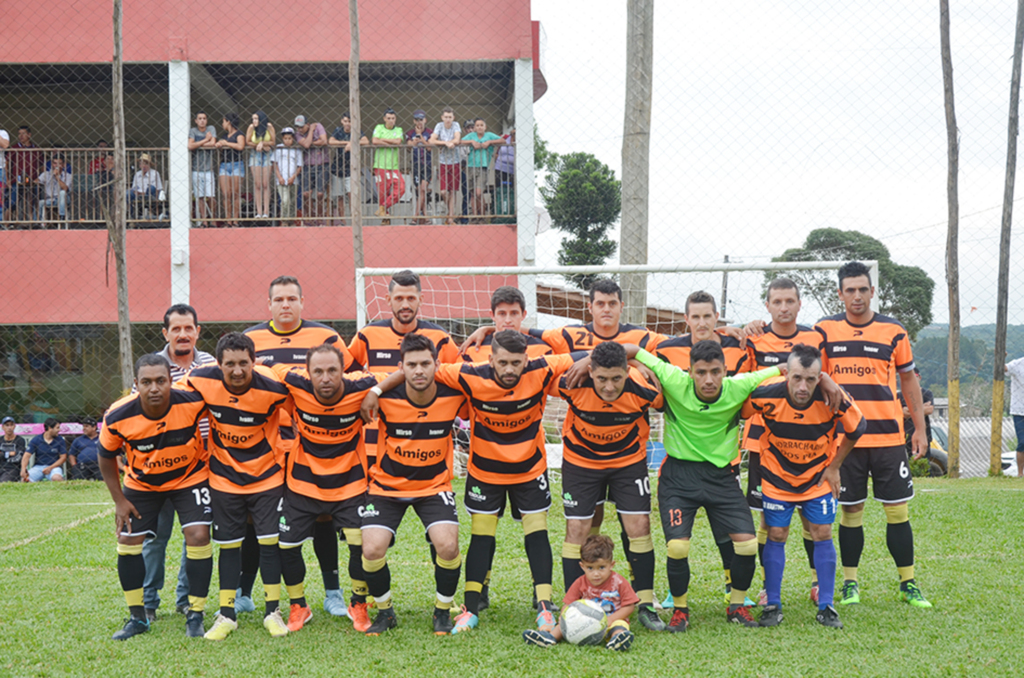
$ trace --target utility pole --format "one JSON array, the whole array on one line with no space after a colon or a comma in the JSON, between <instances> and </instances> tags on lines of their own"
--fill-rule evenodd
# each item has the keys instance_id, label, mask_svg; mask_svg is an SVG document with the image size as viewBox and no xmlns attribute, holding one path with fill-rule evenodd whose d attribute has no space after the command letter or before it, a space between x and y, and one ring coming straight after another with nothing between
<instances>
[{"instance_id":1,"label":"utility pole","mask_svg":"<svg viewBox=\"0 0 1024 678\"><path fill-rule=\"evenodd\" d=\"M133 366L133 353L129 310L126 247L126 193L125 170L126 161L124 116L122 26L123 15L122 0L113 0L113 33L114 49L112 65L113 105L114 177L112 214L107 212L108 243L115 256L118 309L119 357L123 392L128 393L134 381Z\"/></svg>"},{"instance_id":2,"label":"utility pole","mask_svg":"<svg viewBox=\"0 0 1024 678\"><path fill-rule=\"evenodd\" d=\"M720 318L725 320L727 315L728 289L728 270L724 270L722 280L722 288L720 306ZM724 263L729 263L729 255L724 255Z\"/></svg>"}]
</instances>

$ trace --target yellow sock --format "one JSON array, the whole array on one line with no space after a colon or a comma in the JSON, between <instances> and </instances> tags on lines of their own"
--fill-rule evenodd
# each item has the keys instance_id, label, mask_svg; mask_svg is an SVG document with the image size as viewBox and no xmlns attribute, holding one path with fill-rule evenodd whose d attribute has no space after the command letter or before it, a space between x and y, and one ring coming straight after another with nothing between
<instances>
[{"instance_id":1,"label":"yellow sock","mask_svg":"<svg viewBox=\"0 0 1024 678\"><path fill-rule=\"evenodd\" d=\"M293 585L286 585L286 590L290 600L297 600L304 597L304 582L300 582Z\"/></svg>"},{"instance_id":2,"label":"yellow sock","mask_svg":"<svg viewBox=\"0 0 1024 678\"><path fill-rule=\"evenodd\" d=\"M268 585L264 585L265 595L265 601L269 602L280 601L281 584L270 584Z\"/></svg>"},{"instance_id":3,"label":"yellow sock","mask_svg":"<svg viewBox=\"0 0 1024 678\"><path fill-rule=\"evenodd\" d=\"M688 608L687 598L689 594L685 593L680 596L673 596L673 603L674 607L679 608Z\"/></svg>"},{"instance_id":4,"label":"yellow sock","mask_svg":"<svg viewBox=\"0 0 1024 678\"><path fill-rule=\"evenodd\" d=\"M858 567L849 567L843 566L844 581L857 581L858 577Z\"/></svg>"},{"instance_id":5,"label":"yellow sock","mask_svg":"<svg viewBox=\"0 0 1024 678\"><path fill-rule=\"evenodd\" d=\"M236 595L236 589L221 589L219 592L219 603L221 608L234 608Z\"/></svg>"},{"instance_id":6,"label":"yellow sock","mask_svg":"<svg viewBox=\"0 0 1024 678\"><path fill-rule=\"evenodd\" d=\"M915 578L914 565L903 567L897 567L901 583L906 582Z\"/></svg>"},{"instance_id":7,"label":"yellow sock","mask_svg":"<svg viewBox=\"0 0 1024 678\"><path fill-rule=\"evenodd\" d=\"M131 607L136 607L143 606L143 588L123 592L128 606Z\"/></svg>"},{"instance_id":8,"label":"yellow sock","mask_svg":"<svg viewBox=\"0 0 1024 678\"><path fill-rule=\"evenodd\" d=\"M192 611L203 612L205 608L206 602L206 597L201 597L189 595L188 597L189 601L189 610Z\"/></svg>"}]
</instances>

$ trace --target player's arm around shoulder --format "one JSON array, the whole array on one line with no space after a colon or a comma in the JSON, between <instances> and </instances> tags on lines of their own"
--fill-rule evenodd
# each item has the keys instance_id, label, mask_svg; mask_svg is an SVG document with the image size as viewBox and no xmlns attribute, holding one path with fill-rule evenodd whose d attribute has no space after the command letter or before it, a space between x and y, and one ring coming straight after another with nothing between
<instances>
[{"instance_id":1,"label":"player's arm around shoulder","mask_svg":"<svg viewBox=\"0 0 1024 678\"><path fill-rule=\"evenodd\" d=\"M731 381L747 391L748 394L753 392L759 386L768 379L782 375L783 371L781 367L775 366L751 372L741 373L730 377L726 377L726 380Z\"/></svg>"},{"instance_id":2,"label":"player's arm around shoulder","mask_svg":"<svg viewBox=\"0 0 1024 678\"><path fill-rule=\"evenodd\" d=\"M688 373L676 366L662 360L653 354L634 345L625 345L627 357L634 358L653 372L662 385L664 392L686 388L692 381Z\"/></svg>"}]
</instances>

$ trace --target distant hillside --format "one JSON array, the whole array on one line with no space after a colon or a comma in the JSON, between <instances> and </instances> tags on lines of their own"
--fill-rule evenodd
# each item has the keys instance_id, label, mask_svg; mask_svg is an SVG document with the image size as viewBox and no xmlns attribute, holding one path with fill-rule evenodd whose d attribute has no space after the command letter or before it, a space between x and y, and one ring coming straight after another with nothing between
<instances>
[{"instance_id":1,"label":"distant hillside","mask_svg":"<svg viewBox=\"0 0 1024 678\"><path fill-rule=\"evenodd\" d=\"M995 336L995 324L964 326L961 332L960 370L961 382L981 382L990 384L992 380ZM948 324L933 324L921 329L914 345L915 361L921 372L923 384L937 393L945 393L947 378L947 354ZM1007 360L1024 356L1024 325L1012 325L1007 328Z\"/></svg>"}]
</instances>

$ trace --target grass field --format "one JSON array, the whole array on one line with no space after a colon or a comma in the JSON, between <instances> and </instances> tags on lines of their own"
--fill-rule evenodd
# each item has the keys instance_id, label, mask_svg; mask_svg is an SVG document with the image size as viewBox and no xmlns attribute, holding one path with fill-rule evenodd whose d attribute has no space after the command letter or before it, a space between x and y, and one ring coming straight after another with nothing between
<instances>
[{"instance_id":1,"label":"grass field","mask_svg":"<svg viewBox=\"0 0 1024 678\"><path fill-rule=\"evenodd\" d=\"M912 513L917 549L917 579L935 609L917 610L896 601L895 570L884 544L884 519L879 506L871 502L866 516L866 548L861 567L861 606L840 610L846 629L836 632L816 625L807 595L806 561L799 539L791 541L782 599L787 603L785 624L775 629L746 629L725 625L721 567L705 521L700 517L692 551L691 632L681 635L653 634L634 624L638 639L628 653L561 645L548 650L524 646L519 633L533 623L529 577L519 527L507 519L500 523L491 608L482 614L480 628L470 634L438 638L429 631L434 582L420 525L410 511L390 557L400 627L377 639L356 634L347 619L329 618L322 610L323 589L311 546L307 545L307 589L316 618L301 632L279 640L266 636L259 613L240 616L240 627L224 644L184 638L184 619L168 609L180 548L180 532L168 550L168 583L159 617L150 633L121 644L109 639L127 614L116 574L112 510L107 492L100 483L0 484L0 676L271 676L401 675L424 678L440 671L459 676L522 675L532 676L661 675L785 676L1018 676L1024 673L1024 640L1017 624L1016 604L1022 599L1024 485L1012 478L961 480L919 479ZM558 556L564 527L559 507L551 519L557 593L562 590ZM657 596L666 594L660 526L655 531L658 553ZM210 600L216 601L216 567ZM461 534L468 541L468 519Z\"/></svg>"}]
</instances>

